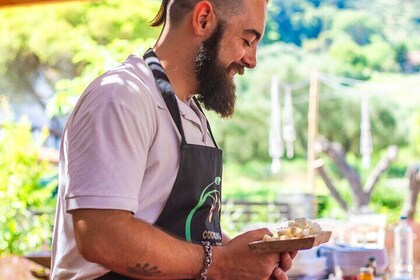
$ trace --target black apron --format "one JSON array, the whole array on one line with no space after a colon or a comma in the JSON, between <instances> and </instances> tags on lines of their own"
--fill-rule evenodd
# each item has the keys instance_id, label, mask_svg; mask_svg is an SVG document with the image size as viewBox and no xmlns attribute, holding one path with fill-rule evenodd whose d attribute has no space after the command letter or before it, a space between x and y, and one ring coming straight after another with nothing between
<instances>
[{"instance_id":1,"label":"black apron","mask_svg":"<svg viewBox=\"0 0 420 280\"><path fill-rule=\"evenodd\" d=\"M216 147L212 147L189 144L186 141L180 115L178 104L173 90L168 78L164 72L154 52L150 49L144 54L144 60L152 70L154 77L172 117L181 135L180 162L178 173L170 195L162 212L155 223L156 226L169 233L187 241L198 243L202 241L208 241L214 246L218 246L222 245L222 234L220 225L221 203L222 154L222 151L217 146L208 123L207 124L209 132ZM131 279L131 278L112 272L110 272L96 279ZM194 99L199 109L202 111L197 101Z\"/></svg>"}]
</instances>

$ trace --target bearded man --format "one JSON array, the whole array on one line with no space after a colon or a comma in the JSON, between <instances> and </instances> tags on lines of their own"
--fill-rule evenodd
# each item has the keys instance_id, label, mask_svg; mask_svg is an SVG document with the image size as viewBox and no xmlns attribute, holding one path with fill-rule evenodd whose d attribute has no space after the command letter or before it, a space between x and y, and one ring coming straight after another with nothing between
<instances>
[{"instance_id":1,"label":"bearded man","mask_svg":"<svg viewBox=\"0 0 420 280\"><path fill-rule=\"evenodd\" d=\"M51 279L287 279L285 272L290 268L296 252L279 254L255 254L249 250L248 243L261 239L270 232L266 229L250 231L231 239L224 235L220 226L222 171L222 152L218 148L200 104L224 117L234 114L235 102L234 76L256 66L256 49L265 28L267 0L164 0L152 26L163 26L162 32L153 48L149 49L142 58L132 55L120 66L102 75L90 84L80 98L69 118L61 144L59 195L53 239L52 266Z\"/></svg>"}]
</instances>

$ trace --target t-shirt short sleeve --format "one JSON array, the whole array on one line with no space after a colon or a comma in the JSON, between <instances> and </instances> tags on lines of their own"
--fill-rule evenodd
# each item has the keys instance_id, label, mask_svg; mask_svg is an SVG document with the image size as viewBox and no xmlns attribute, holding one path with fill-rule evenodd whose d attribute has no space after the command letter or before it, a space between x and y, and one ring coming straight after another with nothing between
<instances>
[{"instance_id":1,"label":"t-shirt short sleeve","mask_svg":"<svg viewBox=\"0 0 420 280\"><path fill-rule=\"evenodd\" d=\"M155 132L154 105L147 88L141 81L129 76L125 77L123 72L121 75L109 75L96 80L81 97L68 123L64 146L66 159L68 163L67 167L68 189L65 195L67 212L77 209L116 209L136 212L138 205L138 197L140 192L147 161L148 152Z\"/></svg>"}]
</instances>

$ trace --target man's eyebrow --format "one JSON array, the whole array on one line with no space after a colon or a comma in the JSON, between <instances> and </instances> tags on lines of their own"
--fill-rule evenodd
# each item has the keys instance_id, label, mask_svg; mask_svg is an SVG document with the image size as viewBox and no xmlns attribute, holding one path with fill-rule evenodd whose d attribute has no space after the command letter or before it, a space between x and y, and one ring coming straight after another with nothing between
<instances>
[{"instance_id":1,"label":"man's eyebrow","mask_svg":"<svg viewBox=\"0 0 420 280\"><path fill-rule=\"evenodd\" d=\"M244 33L246 33L254 35L258 41L262 36L261 33L260 34L257 30L253 29L248 29L244 30Z\"/></svg>"}]
</instances>

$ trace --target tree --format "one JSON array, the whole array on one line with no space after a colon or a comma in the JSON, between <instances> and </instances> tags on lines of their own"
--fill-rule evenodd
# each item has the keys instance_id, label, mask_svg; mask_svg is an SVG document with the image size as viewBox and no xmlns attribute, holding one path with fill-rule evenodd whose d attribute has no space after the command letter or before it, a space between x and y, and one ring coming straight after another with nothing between
<instances>
[{"instance_id":1,"label":"tree","mask_svg":"<svg viewBox=\"0 0 420 280\"><path fill-rule=\"evenodd\" d=\"M372 72L368 65L368 59L361 46L354 42L348 34L340 34L342 35L337 35L336 40L332 44L329 50L329 52L336 61L336 72L344 76L353 78L357 79L366 80L370 79Z\"/></svg>"},{"instance_id":2,"label":"tree","mask_svg":"<svg viewBox=\"0 0 420 280\"><path fill-rule=\"evenodd\" d=\"M348 180L354 204L351 210L347 202L342 197L322 164L318 164L317 167L318 174L321 176L332 195L336 199L338 203L345 211L362 212L367 209L374 189L380 177L390 166L396 159L398 154L398 148L395 146L388 147L386 154L382 157L368 177L364 185L362 184L360 176L355 168L348 163L346 159L346 154L339 143L332 143L326 139L324 138L318 140L318 152L322 153L329 157L335 164L339 171L340 175Z\"/></svg>"},{"instance_id":3,"label":"tree","mask_svg":"<svg viewBox=\"0 0 420 280\"><path fill-rule=\"evenodd\" d=\"M374 35L370 37L371 43L363 47L362 49L365 54L367 59L367 63L368 67L375 71L390 72L397 71L401 70L398 67L395 57L396 57L395 50L390 43L385 40L382 36Z\"/></svg>"},{"instance_id":4,"label":"tree","mask_svg":"<svg viewBox=\"0 0 420 280\"><path fill-rule=\"evenodd\" d=\"M3 114L0 142L0 254L22 254L41 250L43 246L48 246L51 240L53 218L51 214L54 210L55 202L53 195L57 182L54 178L44 186L43 181L54 174L53 168L46 161L40 161L40 144L34 142L31 132L31 126L27 119L15 122L5 97L0 97L0 109Z\"/></svg>"},{"instance_id":5,"label":"tree","mask_svg":"<svg viewBox=\"0 0 420 280\"><path fill-rule=\"evenodd\" d=\"M297 136L295 144L296 155L305 157L307 146L307 133L308 121L307 117L308 109L308 78L310 74L310 69L316 68L323 72L334 71L332 60L329 56L316 53L307 52L303 49L289 44L278 43L261 47L258 54L258 67L237 78L237 88L238 93L236 114L229 121L221 120L211 115L211 123L216 137L224 151L225 160L242 162L247 159L268 160L268 146L267 141L270 121L270 93L271 77L276 74L281 84L301 85L292 91L294 111L294 119ZM320 121L319 126L320 133L332 141L340 143L346 151L358 155L360 150L360 94L344 94L321 84L319 108ZM398 145L407 145L408 128L400 123L407 117L400 112L406 112L404 108L378 94L369 98L371 126L375 150L381 150L393 144ZM285 89L281 88L280 99L282 103ZM249 143L253 148L245 147L239 143Z\"/></svg>"},{"instance_id":6,"label":"tree","mask_svg":"<svg viewBox=\"0 0 420 280\"><path fill-rule=\"evenodd\" d=\"M407 58L408 49L405 43L399 43L395 48L395 59L399 66L401 72L406 72L407 70L407 66L408 56Z\"/></svg>"},{"instance_id":7,"label":"tree","mask_svg":"<svg viewBox=\"0 0 420 280\"><path fill-rule=\"evenodd\" d=\"M414 153L415 154L419 156L420 156L420 112L417 112L417 113L413 115L411 128L410 143Z\"/></svg>"},{"instance_id":8,"label":"tree","mask_svg":"<svg viewBox=\"0 0 420 280\"><path fill-rule=\"evenodd\" d=\"M417 201L420 191L420 165L418 164L413 164L408 168L407 173L408 183L409 181L408 187L408 191L405 200L404 207L402 213L404 215L410 220L413 220L416 212L416 207Z\"/></svg>"},{"instance_id":9,"label":"tree","mask_svg":"<svg viewBox=\"0 0 420 280\"><path fill-rule=\"evenodd\" d=\"M0 41L0 91L8 95L13 103L25 102L34 100L46 108L49 99L58 91L59 95L54 101L70 100L62 95L73 97L72 103L92 79L109 68L123 61L128 55L137 51L141 52L151 45L151 39L157 37L159 30L148 27L148 22L153 18L159 7L159 3L147 0L124 2L126 1L108 0L109 1L59 4L48 6L44 5L25 8L19 8L7 9L0 11L2 22L0 26L0 36L8 39ZM58 110L50 110L54 113L66 113L67 107L63 109L58 106Z\"/></svg>"},{"instance_id":10,"label":"tree","mask_svg":"<svg viewBox=\"0 0 420 280\"><path fill-rule=\"evenodd\" d=\"M145 0L137 1L125 1L109 0L109 1L74 3L13 8L0 10L0 36L6 39L0 40L0 94L8 94L12 103L30 103L35 101L44 108L49 107L52 114L64 114L68 113L83 90L92 79L114 65L124 60L129 54L143 51L152 44L152 38L156 38L159 30L148 27L148 21L153 18L159 7L159 3ZM31 125L27 119L16 123L5 105L2 111L2 124L0 138L0 213L0 252L21 254L39 250L50 243L52 223L52 216L55 200L52 195L56 185L55 180L43 187L45 176L55 176L55 169L51 171L47 163L39 160L39 151L41 143L34 143L31 132Z\"/></svg>"},{"instance_id":11,"label":"tree","mask_svg":"<svg viewBox=\"0 0 420 280\"><path fill-rule=\"evenodd\" d=\"M369 12L365 12L348 10L340 13L340 16L335 17L334 20L331 31L334 36L341 34L345 34L349 36L353 42L360 46L366 45L371 43L371 39L373 35L382 35L381 30L381 24L379 20L371 14Z\"/></svg>"},{"instance_id":12,"label":"tree","mask_svg":"<svg viewBox=\"0 0 420 280\"><path fill-rule=\"evenodd\" d=\"M266 30L267 35L263 39L263 44L269 44L278 41L295 44L295 45L300 46L304 40L312 38L317 38L324 26L324 21L323 14L317 9L320 5L322 1L298 1L296 0L282 1L275 0L270 3L268 16L269 18Z\"/></svg>"}]
</instances>

